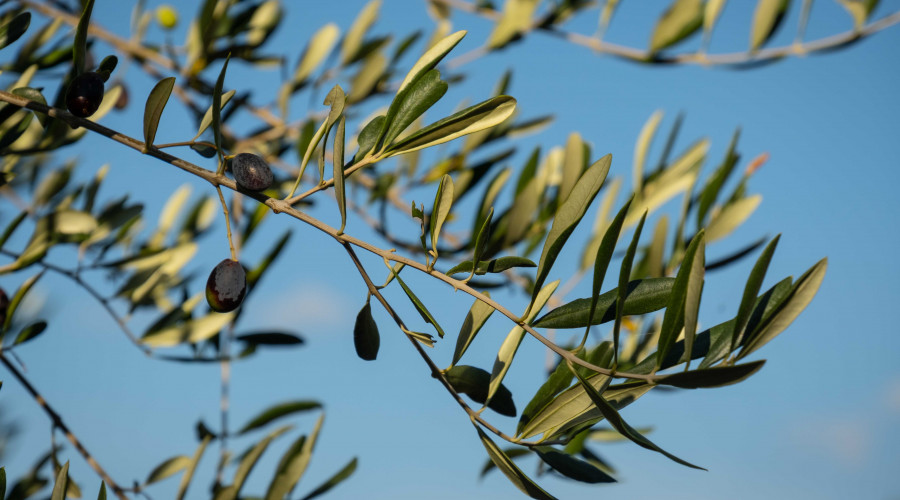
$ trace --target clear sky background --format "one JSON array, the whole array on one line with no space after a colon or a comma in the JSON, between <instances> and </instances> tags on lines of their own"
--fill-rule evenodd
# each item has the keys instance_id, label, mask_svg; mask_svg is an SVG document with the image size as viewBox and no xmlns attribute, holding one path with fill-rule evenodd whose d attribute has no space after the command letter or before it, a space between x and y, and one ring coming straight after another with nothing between
<instances>
[{"instance_id":1,"label":"clear sky background","mask_svg":"<svg viewBox=\"0 0 900 500\"><path fill-rule=\"evenodd\" d=\"M897 364L900 345L893 316L900 301L896 187L900 182L899 28L895 26L842 51L787 60L748 72L690 66L645 66L616 60L538 33L517 44L461 67L468 79L453 86L429 117L487 97L506 68L515 70L510 90L524 118L554 113L553 126L519 140L512 166L521 166L533 145L558 146L575 130L593 145L593 159L613 153L612 175L630 181L634 142L644 122L657 109L664 110L663 133L679 111L687 115L675 153L704 135L713 141L704 174L718 164L736 127L741 126L742 169L757 153L772 155L748 186L765 199L752 218L726 241L708 246L709 261L764 235L783 234L764 287L790 274L796 277L825 255L829 258L828 274L814 302L784 334L755 355L769 360L763 370L742 384L714 390L651 394L623 413L633 426L653 426L653 441L710 472L690 470L631 443L593 446L617 467L620 484L594 487L543 476L540 483L560 498L733 498L900 499L900 369ZM377 362L359 361L352 346L353 319L366 298L363 283L331 239L288 218L271 218L245 256L253 262L288 226L295 229L290 246L249 302L240 330L278 328L299 331L308 342L301 348L264 352L233 367L232 425L240 425L266 406L287 400L318 399L326 404L325 425L312 464L298 491L307 492L356 455L360 468L331 497L384 499L521 498L520 493L496 472L479 482L478 473L487 456L468 420L381 311L375 312L383 336ZM32 380L111 474L124 484L141 479L160 461L195 449L193 425L201 418L214 428L218 422L219 367L169 364L144 358L97 305L70 283L45 276L39 288L47 301L49 331L19 351ZM122 189L147 205L148 220L154 221L167 195L186 182L199 194L209 188L175 169L95 136L58 155L80 159L85 177L106 162L112 167L100 200L110 200ZM10 477L18 477L49 444L49 420L4 369L0 412L25 428L13 444L5 464ZM286 2L286 20L267 47L295 62L310 35L327 21L346 29L364 2ZM738 266L708 274L700 320L707 327L733 316L755 256ZM433 352L439 366L448 365L458 326L471 301L460 293L410 276L450 334ZM609 41L643 47L665 1L623 2L606 36ZM527 338L507 379L521 410L543 379L544 348ZM731 1L725 9L710 47L713 53L746 49L753 1ZM374 32L400 35L433 27L421 1L386 0ZM281 82L278 69L257 71L238 61L230 67L226 88L254 89L255 103L267 103ZM140 137L143 100L153 83L132 65L126 70L133 102L127 113L104 117L103 124ZM807 40L849 30L853 22L836 2L814 2ZM510 325L494 317L476 341L465 362L488 368ZM127 37L131 2L97 0L93 19ZM195 128L176 104L165 113L157 142L189 140ZM456 12L453 28L470 30L454 55L478 48L492 26L479 17ZM224 237L218 231L204 238L195 287L201 289L207 269L226 256ZM261 493L290 438L283 438L263 457L244 492ZM71 473L91 498L100 482L69 446L64 455L72 461ZM218 448L211 446L190 498L205 498ZM791 42L801 2L796 2L773 46ZM567 23L568 29L591 34L596 24L596 9ZM310 101L316 110L324 96L303 94L292 102L293 119L305 114ZM556 277L568 276L580 251L570 252L555 266ZM312 213L330 222L337 220L332 202L326 197ZM179 480L171 479L150 491L154 498L171 498ZM295 418L293 436L312 428L314 413ZM350 220L348 233L373 238L361 220ZM875 18L900 10L898 0L885 0ZM9 291L25 277L0 276L0 284ZM257 127L252 117L237 115L234 127ZM193 1L179 4L183 20L197 9ZM513 309L525 307L522 296L506 296ZM491 416L499 425L514 428L514 419ZM570 298L588 296L589 284L585 282ZM66 265L73 256L60 251L53 260ZM663 144L658 140L649 157L654 163ZM410 66L422 48L418 44L405 63ZM367 266L379 271L380 259L366 259ZM153 26L150 37L161 41L165 35ZM186 150L187 159L214 168ZM534 473L535 462L523 462L524 471ZM13 217L5 205L0 224ZM183 40L184 22L172 38ZM407 299L391 292L398 306ZM238 441L238 453L251 441Z\"/></svg>"}]
</instances>

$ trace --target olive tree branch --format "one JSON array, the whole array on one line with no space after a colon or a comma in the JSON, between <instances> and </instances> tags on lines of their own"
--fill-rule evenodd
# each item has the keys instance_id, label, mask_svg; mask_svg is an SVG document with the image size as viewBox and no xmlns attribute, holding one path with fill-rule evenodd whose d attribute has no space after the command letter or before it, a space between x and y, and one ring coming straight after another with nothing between
<instances>
[{"instance_id":1,"label":"olive tree branch","mask_svg":"<svg viewBox=\"0 0 900 500\"><path fill-rule=\"evenodd\" d=\"M800 56L815 52L838 48L853 41L876 33L900 22L900 10L863 26L857 30L852 30L804 43L795 42L787 46L764 49L754 52L739 52L715 54L701 52L669 55L654 55L647 50L611 43L596 37L560 29L551 24L549 14L534 20L527 31L541 31L574 44L589 48L600 54L606 54L635 62L669 64L693 64L709 66L723 65L723 66L765 62L791 56ZM496 22L502 18L503 13L497 10L479 6L467 0L430 0L437 3ZM448 62L450 68L458 67L494 49L479 47L471 52L460 55Z\"/></svg>"},{"instance_id":2,"label":"olive tree branch","mask_svg":"<svg viewBox=\"0 0 900 500\"><path fill-rule=\"evenodd\" d=\"M121 500L128 500L124 489L115 482L96 460L87 450L81 442L63 421L61 416L50 405L46 400L28 380L6 357L0 348L0 361L22 385L49 417L55 427L59 428L68 440L82 456L88 464L112 490L115 495Z\"/></svg>"},{"instance_id":3,"label":"olive tree branch","mask_svg":"<svg viewBox=\"0 0 900 500\"><path fill-rule=\"evenodd\" d=\"M615 371L595 365L579 358L573 353L557 345L539 333L521 318L497 302L463 282L450 277L419 262L396 254L344 233L313 217L292 207L286 200L271 198L264 194L243 190L231 179L149 146L145 154L156 158L209 182L214 187L223 186L231 190L240 192L271 208L276 213L284 213L309 225L333 237L342 243L348 243L393 262L401 263L433 277L451 286L456 290L461 290L498 311L565 360L598 373L619 378L642 380L652 383L662 376ZM92 121L77 117L61 109L50 107L5 91L0 91L0 100L21 107L33 110L62 120L72 125L78 125L138 151L143 151L146 146L143 142Z\"/></svg>"}]
</instances>

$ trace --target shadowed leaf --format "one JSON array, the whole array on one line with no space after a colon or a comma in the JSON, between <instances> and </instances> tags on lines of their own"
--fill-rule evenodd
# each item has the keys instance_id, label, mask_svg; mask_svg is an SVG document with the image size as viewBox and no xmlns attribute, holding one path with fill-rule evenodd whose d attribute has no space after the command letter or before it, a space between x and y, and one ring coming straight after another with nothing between
<instances>
[{"instance_id":1,"label":"shadowed leaf","mask_svg":"<svg viewBox=\"0 0 900 500\"><path fill-rule=\"evenodd\" d=\"M481 301L476 299L469 311L464 321L459 333L451 364L454 365L458 362L466 351L473 340L487 320L496 309ZM488 297L490 297L489 292L482 292Z\"/></svg>"},{"instance_id":2,"label":"shadowed leaf","mask_svg":"<svg viewBox=\"0 0 900 500\"><path fill-rule=\"evenodd\" d=\"M446 371L445 376L456 391L467 395L476 402L484 404L487 398L490 381L490 374L485 370L476 367L464 365L457 365ZM496 392L486 406L502 415L513 417L517 414L512 394L506 387L501 384Z\"/></svg>"},{"instance_id":3,"label":"shadowed leaf","mask_svg":"<svg viewBox=\"0 0 900 500\"><path fill-rule=\"evenodd\" d=\"M612 483L617 481L614 478L590 463L579 459L569 454L547 446L535 447L535 450L543 461L559 473L565 476L578 481L588 483Z\"/></svg>"},{"instance_id":4,"label":"shadowed leaf","mask_svg":"<svg viewBox=\"0 0 900 500\"><path fill-rule=\"evenodd\" d=\"M278 419L294 414L313 410L321 408L321 404L316 401L304 400L277 404L265 410L253 418L242 427L238 433L243 434L263 427Z\"/></svg>"},{"instance_id":5,"label":"shadowed leaf","mask_svg":"<svg viewBox=\"0 0 900 500\"><path fill-rule=\"evenodd\" d=\"M0 28L0 49L4 48L14 42L26 32L30 24L31 16L31 12L22 12L17 15L7 23Z\"/></svg>"},{"instance_id":6,"label":"shadowed leaf","mask_svg":"<svg viewBox=\"0 0 900 500\"><path fill-rule=\"evenodd\" d=\"M675 281L675 278L648 278L629 282L623 310L623 315L634 315L645 314L659 310L665 307ZM591 304L591 298L585 298L572 301L549 312L534 322L534 327L551 328L582 328L587 326ZM617 304L618 288L602 293L597 298L597 312L593 317L591 324L596 325L615 320Z\"/></svg>"},{"instance_id":7,"label":"shadowed leaf","mask_svg":"<svg viewBox=\"0 0 900 500\"><path fill-rule=\"evenodd\" d=\"M521 267L536 267L535 263L529 259L522 257L509 256L502 257L488 261L480 261L475 272L476 275L483 275L487 273L499 273L512 268ZM461 273L471 273L473 266L473 261L464 261L447 271L446 274L451 275Z\"/></svg>"},{"instance_id":8,"label":"shadowed leaf","mask_svg":"<svg viewBox=\"0 0 900 500\"><path fill-rule=\"evenodd\" d=\"M324 483L302 498L302 500L309 500L327 492L352 475L357 466L357 458L354 458L334 475Z\"/></svg>"},{"instance_id":9,"label":"shadowed leaf","mask_svg":"<svg viewBox=\"0 0 900 500\"><path fill-rule=\"evenodd\" d=\"M730 366L716 367L677 373L657 379L657 384L668 385L687 389L710 388L719 387L738 383L748 378L762 368L765 360Z\"/></svg>"},{"instance_id":10,"label":"shadowed leaf","mask_svg":"<svg viewBox=\"0 0 900 500\"><path fill-rule=\"evenodd\" d=\"M353 332L354 345L357 354L361 359L369 361L376 359L380 344L380 338L377 326L372 316L370 303L367 299L367 302L357 315Z\"/></svg>"},{"instance_id":11,"label":"shadowed leaf","mask_svg":"<svg viewBox=\"0 0 900 500\"><path fill-rule=\"evenodd\" d=\"M163 462L152 470L149 474L144 484L147 485L160 481L176 474L190 467L192 461L189 457L181 455L170 458Z\"/></svg>"},{"instance_id":12,"label":"shadowed leaf","mask_svg":"<svg viewBox=\"0 0 900 500\"><path fill-rule=\"evenodd\" d=\"M531 498L542 500L554 500L556 499L535 483L519 469L507 455L478 427L476 427L479 436L491 460L502 473L519 489Z\"/></svg>"}]
</instances>

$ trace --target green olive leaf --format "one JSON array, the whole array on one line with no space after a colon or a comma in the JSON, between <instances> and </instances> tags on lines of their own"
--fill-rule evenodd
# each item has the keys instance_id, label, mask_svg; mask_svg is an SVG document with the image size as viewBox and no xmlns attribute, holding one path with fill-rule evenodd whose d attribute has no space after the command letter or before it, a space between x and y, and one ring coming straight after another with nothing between
<instances>
[{"instance_id":1,"label":"green olive leaf","mask_svg":"<svg viewBox=\"0 0 900 500\"><path fill-rule=\"evenodd\" d=\"M175 77L168 77L158 82L154 87L148 97L145 106L143 122L144 142L143 152L146 154L153 145L161 117L172 91L176 80ZM217 141L218 148L220 141Z\"/></svg>"}]
</instances>

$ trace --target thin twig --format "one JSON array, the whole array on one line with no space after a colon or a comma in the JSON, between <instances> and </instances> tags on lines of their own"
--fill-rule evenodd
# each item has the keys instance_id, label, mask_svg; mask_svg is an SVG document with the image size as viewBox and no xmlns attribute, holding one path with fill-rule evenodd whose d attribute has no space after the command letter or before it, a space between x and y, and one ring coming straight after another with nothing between
<instances>
[{"instance_id":1,"label":"thin twig","mask_svg":"<svg viewBox=\"0 0 900 500\"><path fill-rule=\"evenodd\" d=\"M710 55L702 52L667 55L655 55L644 49L610 43L593 36L563 30L547 23L546 16L535 20L529 29L540 31L565 40L571 43L589 48L601 54L606 54L635 62L669 64L694 64L706 66L721 65L725 66L758 63L778 59L789 56L800 56L815 52L836 48L885 29L900 22L900 10L866 25L857 30L852 30L804 43L794 43L790 45L751 52L739 52L715 54ZM464 0L431 0L437 3L497 22L503 16L502 12L489 8L485 8ZM448 62L448 67L453 68L469 62L475 55L479 56L484 55L480 52L476 54L464 54ZM475 51L485 51L483 46Z\"/></svg>"},{"instance_id":2,"label":"thin twig","mask_svg":"<svg viewBox=\"0 0 900 500\"><path fill-rule=\"evenodd\" d=\"M456 290L461 290L495 309L521 327L533 337L565 359L594 372L619 378L627 378L653 382L662 376L635 373L619 372L598 366L581 359L571 352L557 345L539 333L522 319L495 301L461 281L457 280L406 257L396 255L391 251L382 249L344 233L307 214L292 207L287 201L268 197L264 194L240 190L233 180L164 152L150 145L146 154L170 164L202 179L214 186L223 186L229 189L240 192L268 206L276 213L284 213L309 225L337 239L394 262L401 263L418 270L448 284ZM66 111L41 104L5 91L0 91L0 100L18 106L34 110L62 120L70 124L81 126L138 151L143 151L145 146L143 142L86 119L79 118Z\"/></svg>"},{"instance_id":3,"label":"thin twig","mask_svg":"<svg viewBox=\"0 0 900 500\"><path fill-rule=\"evenodd\" d=\"M54 426L60 429L68 440L76 449L90 466L112 490L115 495L121 500L128 500L123 488L109 476L109 475L96 460L86 449L82 443L73 433L70 429L63 421L61 417L49 404L46 400L15 366L3 355L2 350L0 350L0 361L13 375L23 386L27 391L50 418Z\"/></svg>"}]
</instances>

